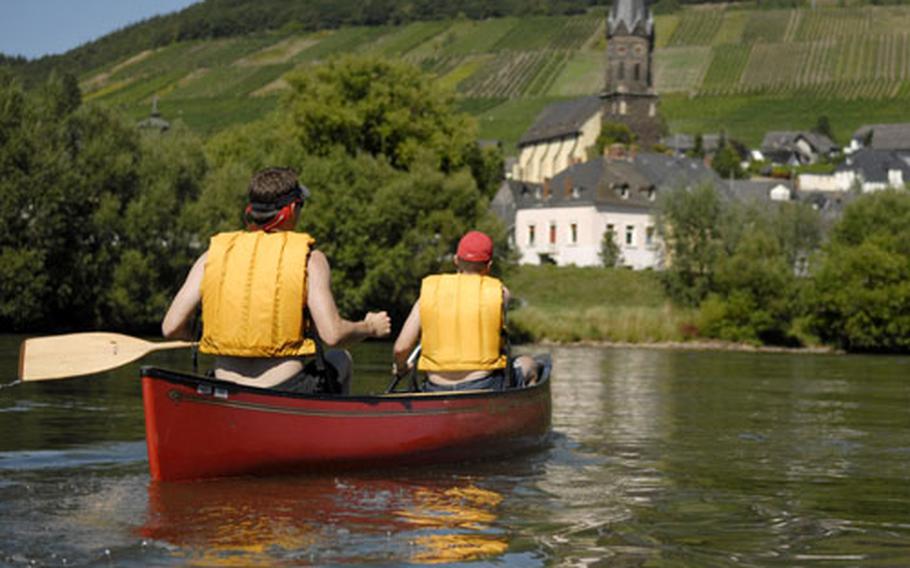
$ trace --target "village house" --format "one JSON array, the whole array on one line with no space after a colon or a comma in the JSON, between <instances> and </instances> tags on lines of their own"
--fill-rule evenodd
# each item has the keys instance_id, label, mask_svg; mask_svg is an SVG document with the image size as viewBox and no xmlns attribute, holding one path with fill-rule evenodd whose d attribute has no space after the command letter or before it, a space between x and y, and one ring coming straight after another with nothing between
<instances>
[{"instance_id":1,"label":"village house","mask_svg":"<svg viewBox=\"0 0 910 568\"><path fill-rule=\"evenodd\" d=\"M799 132L777 131L766 133L761 145L759 158L767 160L775 164L796 166L817 163L823 159L833 157L838 152L838 148L831 139L824 135L812 132Z\"/></svg>"},{"instance_id":2,"label":"village house","mask_svg":"<svg viewBox=\"0 0 910 568\"><path fill-rule=\"evenodd\" d=\"M882 151L889 151L910 152L910 123L899 123L897 124L879 124L862 126L853 134L849 146L845 149L845 153L852 153L864 148Z\"/></svg>"},{"instance_id":3,"label":"village house","mask_svg":"<svg viewBox=\"0 0 910 568\"><path fill-rule=\"evenodd\" d=\"M644 153L635 155L604 156L573 165L541 184L507 179L494 200L494 209L509 223L512 242L519 252L521 264L554 263L560 265L601 266L600 254L605 233L611 233L620 251L620 264L634 269L661 268L664 263L664 251L657 232L655 215L657 198L663 192L689 189L704 183L714 184L718 183L717 175L700 160L668 156L663 154Z\"/></svg>"},{"instance_id":4,"label":"village house","mask_svg":"<svg viewBox=\"0 0 910 568\"><path fill-rule=\"evenodd\" d=\"M847 155L844 162L831 175L809 174L798 175L798 185L802 191L848 192L854 189L862 193L876 191L888 188L904 188L910 183L910 151L895 151L861 148Z\"/></svg>"},{"instance_id":5,"label":"village house","mask_svg":"<svg viewBox=\"0 0 910 568\"><path fill-rule=\"evenodd\" d=\"M696 149L696 137L688 134L675 134L661 138L660 144L677 155L683 156L692 154ZM706 156L711 156L715 154L720 146L721 135L717 134L704 134L702 137L702 153Z\"/></svg>"}]
</instances>

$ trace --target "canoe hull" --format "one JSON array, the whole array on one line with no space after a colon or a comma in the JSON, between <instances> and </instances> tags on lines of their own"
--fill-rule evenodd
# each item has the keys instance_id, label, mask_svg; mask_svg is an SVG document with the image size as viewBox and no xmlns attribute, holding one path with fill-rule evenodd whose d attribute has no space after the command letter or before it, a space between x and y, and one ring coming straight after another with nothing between
<instances>
[{"instance_id":1,"label":"canoe hull","mask_svg":"<svg viewBox=\"0 0 910 568\"><path fill-rule=\"evenodd\" d=\"M249 474L357 469L476 459L526 449L540 444L549 432L551 408L549 377L536 386L511 391L354 397L336 397L288 394L151 368L142 368L142 383L151 478L162 481L186 480Z\"/></svg>"}]
</instances>

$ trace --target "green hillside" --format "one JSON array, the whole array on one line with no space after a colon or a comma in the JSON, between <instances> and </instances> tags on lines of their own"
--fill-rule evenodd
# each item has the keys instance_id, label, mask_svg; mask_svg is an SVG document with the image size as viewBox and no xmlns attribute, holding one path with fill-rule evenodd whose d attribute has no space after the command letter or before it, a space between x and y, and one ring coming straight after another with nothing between
<instances>
[{"instance_id":1,"label":"green hillside","mask_svg":"<svg viewBox=\"0 0 910 568\"><path fill-rule=\"evenodd\" d=\"M543 106L555 100L600 92L603 83L605 10L593 9L580 15L512 17L481 20L456 19L415 22L400 26L348 27L309 33L282 31L211 40L194 40L136 53L123 60L79 76L86 99L121 108L136 120L146 115L154 95L165 118L181 119L197 131L208 133L261 116L273 108L284 87L283 73L346 52L370 53L406 60L433 74L457 93L459 107L478 117L482 137L500 139L511 147ZM910 119L910 7L898 6L771 10L750 10L720 5L688 7L676 14L656 16L655 83L663 98L663 113L672 131L695 133L724 130L748 143L757 143L766 130L811 127L819 115L826 114L842 139L862 123Z\"/></svg>"}]
</instances>

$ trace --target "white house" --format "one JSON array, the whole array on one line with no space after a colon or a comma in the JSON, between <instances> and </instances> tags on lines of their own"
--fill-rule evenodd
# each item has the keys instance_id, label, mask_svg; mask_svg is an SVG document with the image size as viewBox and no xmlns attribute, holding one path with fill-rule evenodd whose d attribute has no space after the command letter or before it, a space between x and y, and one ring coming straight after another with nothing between
<instances>
[{"instance_id":1,"label":"white house","mask_svg":"<svg viewBox=\"0 0 910 568\"><path fill-rule=\"evenodd\" d=\"M641 154L631 158L615 159L604 157L573 165L541 184L512 180L505 183L495 201L502 203L511 202L515 217L511 221L513 243L519 252L521 264L554 263L560 265L597 266L602 264L600 254L605 233L611 232L620 252L620 264L635 269L662 268L664 264L663 246L657 232L655 206L659 192L691 187L703 183L716 183L717 177L701 161L655 154Z\"/></svg>"}]
</instances>

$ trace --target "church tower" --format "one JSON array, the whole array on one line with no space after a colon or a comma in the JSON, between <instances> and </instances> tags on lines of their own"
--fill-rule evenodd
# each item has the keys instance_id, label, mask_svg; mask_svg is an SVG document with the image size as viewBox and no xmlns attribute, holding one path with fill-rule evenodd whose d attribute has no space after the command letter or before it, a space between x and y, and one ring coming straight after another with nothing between
<instances>
[{"instance_id":1,"label":"church tower","mask_svg":"<svg viewBox=\"0 0 910 568\"><path fill-rule=\"evenodd\" d=\"M653 17L644 0L614 0L607 20L607 64L605 90L602 96L605 104L603 121L625 124L637 135L639 145L647 149L660 141L661 126L658 114L658 98L653 85L653 70L654 26Z\"/></svg>"}]
</instances>

